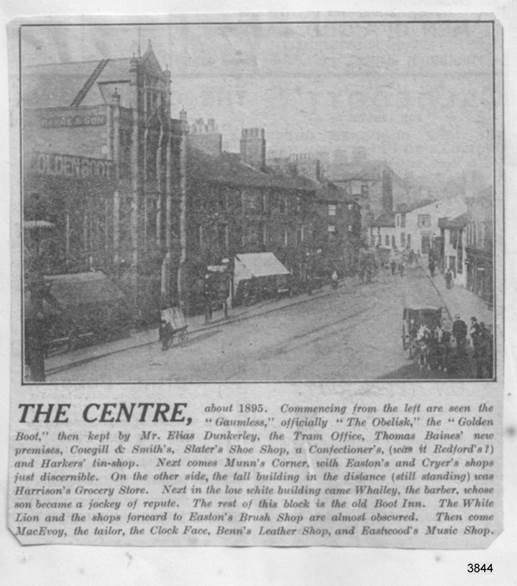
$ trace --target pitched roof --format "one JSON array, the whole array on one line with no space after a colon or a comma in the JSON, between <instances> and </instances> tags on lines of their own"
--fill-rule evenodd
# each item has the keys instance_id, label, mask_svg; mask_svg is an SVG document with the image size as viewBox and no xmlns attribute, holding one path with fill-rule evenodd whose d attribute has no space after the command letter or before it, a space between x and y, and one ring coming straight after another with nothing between
<instances>
[{"instance_id":1,"label":"pitched roof","mask_svg":"<svg viewBox=\"0 0 517 586\"><path fill-rule=\"evenodd\" d=\"M44 64L25 67L22 74L23 102L24 108L39 108L62 107L70 106L84 87L88 88L83 97L87 95L90 90L86 85L90 79L93 87L96 83L115 82L122 83L129 82L130 58L104 59ZM158 76L162 72L153 51L150 47L140 60ZM98 94L99 103L103 102L102 96Z\"/></svg>"},{"instance_id":2,"label":"pitched roof","mask_svg":"<svg viewBox=\"0 0 517 586\"><path fill-rule=\"evenodd\" d=\"M424 207L438 200L431 199L425 199L417 202L408 203L404 203L397 205L395 211L402 213L407 213L419 208Z\"/></svg>"},{"instance_id":3,"label":"pitched roof","mask_svg":"<svg viewBox=\"0 0 517 586\"><path fill-rule=\"evenodd\" d=\"M334 183L329 181L318 183L318 188L316 193L317 197L320 201L328 202L347 203L354 203L358 205L354 198L346 194L345 191Z\"/></svg>"},{"instance_id":4,"label":"pitched roof","mask_svg":"<svg viewBox=\"0 0 517 586\"><path fill-rule=\"evenodd\" d=\"M91 75L99 61L92 61L61 63L33 66L26 68L22 74L23 104L24 108L41 108L65 106L69 106Z\"/></svg>"},{"instance_id":5,"label":"pitched roof","mask_svg":"<svg viewBox=\"0 0 517 586\"><path fill-rule=\"evenodd\" d=\"M293 177L262 172L243 162L239 155L234 153L223 152L220 156L216 157L189 146L187 160L187 175L191 180L230 185L238 187L256 187L275 188L293 190L316 191L317 187L312 181L302 177Z\"/></svg>"},{"instance_id":6,"label":"pitched roof","mask_svg":"<svg viewBox=\"0 0 517 586\"><path fill-rule=\"evenodd\" d=\"M469 220L469 216L468 213L463 213L455 217L451 218L443 217L445 218L440 218L438 223L440 228L450 229L453 228L462 228L466 226Z\"/></svg>"}]
</instances>

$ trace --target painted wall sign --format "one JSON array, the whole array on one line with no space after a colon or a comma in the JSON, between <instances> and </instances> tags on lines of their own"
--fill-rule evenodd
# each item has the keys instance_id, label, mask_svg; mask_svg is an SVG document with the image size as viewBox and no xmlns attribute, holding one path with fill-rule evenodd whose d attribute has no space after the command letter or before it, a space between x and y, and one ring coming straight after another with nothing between
<instances>
[{"instance_id":1,"label":"painted wall sign","mask_svg":"<svg viewBox=\"0 0 517 586\"><path fill-rule=\"evenodd\" d=\"M113 162L109 160L62 154L34 152L29 155L29 171L36 174L82 178L94 177L106 179L111 179L113 166Z\"/></svg>"},{"instance_id":2,"label":"painted wall sign","mask_svg":"<svg viewBox=\"0 0 517 586\"><path fill-rule=\"evenodd\" d=\"M107 118L105 114L82 114L64 115L42 118L40 122L42 128L55 128L70 127L93 126L101 126L106 124Z\"/></svg>"}]
</instances>

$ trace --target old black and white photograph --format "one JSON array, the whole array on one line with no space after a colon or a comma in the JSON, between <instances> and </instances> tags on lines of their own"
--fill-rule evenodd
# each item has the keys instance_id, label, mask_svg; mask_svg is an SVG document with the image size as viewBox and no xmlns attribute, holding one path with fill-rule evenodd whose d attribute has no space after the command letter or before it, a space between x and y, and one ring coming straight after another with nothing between
<instances>
[{"instance_id":1,"label":"old black and white photograph","mask_svg":"<svg viewBox=\"0 0 517 586\"><path fill-rule=\"evenodd\" d=\"M502 270L502 259L496 256L494 217L503 195L496 190L494 22L488 21L421 21L296 22L264 21L26 25L19 28L21 149L21 286L24 383L308 382L493 380L495 376L495 270Z\"/></svg>"}]
</instances>

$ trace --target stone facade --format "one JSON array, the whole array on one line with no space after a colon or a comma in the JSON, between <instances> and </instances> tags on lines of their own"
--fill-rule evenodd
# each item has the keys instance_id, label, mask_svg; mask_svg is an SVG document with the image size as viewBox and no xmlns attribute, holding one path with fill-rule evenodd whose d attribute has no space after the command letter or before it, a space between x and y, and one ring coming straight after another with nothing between
<instances>
[{"instance_id":1,"label":"stone facade","mask_svg":"<svg viewBox=\"0 0 517 586\"><path fill-rule=\"evenodd\" d=\"M181 287L180 265L181 253L178 235L180 231L181 204L185 191L186 118L173 120L170 115L170 73L161 68L151 47L143 55L127 59L104 59L100 61L59 64L29 68L24 75L23 145L28 157L40 155L75 157L79 161L95 160L111 162L111 177L65 175L59 179L54 171L42 172L28 164L24 165L24 196L26 217L30 216L36 194L39 208L52 210L55 229L51 238L59 254L54 255L54 263L44 268L54 274L99 269L104 271L118 283L125 292L135 315L147 319L156 315L161 304L170 302Z\"/></svg>"}]
</instances>

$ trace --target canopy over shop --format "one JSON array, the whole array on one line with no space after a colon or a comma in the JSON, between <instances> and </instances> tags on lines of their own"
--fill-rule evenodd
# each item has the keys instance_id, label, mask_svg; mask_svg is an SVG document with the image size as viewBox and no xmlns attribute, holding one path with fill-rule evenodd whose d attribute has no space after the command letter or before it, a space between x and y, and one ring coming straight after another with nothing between
<instances>
[{"instance_id":1,"label":"canopy over shop","mask_svg":"<svg viewBox=\"0 0 517 586\"><path fill-rule=\"evenodd\" d=\"M235 256L234 265L234 293L235 295L241 282L254 279L274 279L275 281L280 278L290 275L288 270L276 257L272 252L263 252L261 253L251 253L239 254Z\"/></svg>"}]
</instances>

